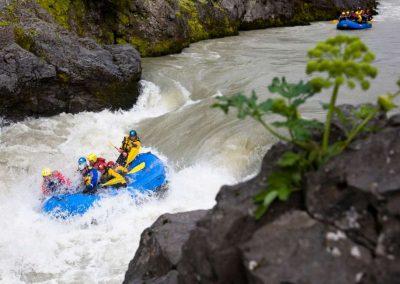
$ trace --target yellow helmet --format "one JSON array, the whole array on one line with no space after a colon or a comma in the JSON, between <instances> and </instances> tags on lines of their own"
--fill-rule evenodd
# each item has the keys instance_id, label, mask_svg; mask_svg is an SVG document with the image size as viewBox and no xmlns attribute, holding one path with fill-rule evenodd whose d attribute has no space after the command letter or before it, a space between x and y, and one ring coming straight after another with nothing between
<instances>
[{"instance_id":1,"label":"yellow helmet","mask_svg":"<svg viewBox=\"0 0 400 284\"><path fill-rule=\"evenodd\" d=\"M94 153L90 153L87 157L87 160L91 163L95 163L97 161L97 157Z\"/></svg>"},{"instance_id":2,"label":"yellow helmet","mask_svg":"<svg viewBox=\"0 0 400 284\"><path fill-rule=\"evenodd\" d=\"M51 173L52 173L50 168L43 168L41 173L42 175L42 177L46 177L51 175Z\"/></svg>"}]
</instances>

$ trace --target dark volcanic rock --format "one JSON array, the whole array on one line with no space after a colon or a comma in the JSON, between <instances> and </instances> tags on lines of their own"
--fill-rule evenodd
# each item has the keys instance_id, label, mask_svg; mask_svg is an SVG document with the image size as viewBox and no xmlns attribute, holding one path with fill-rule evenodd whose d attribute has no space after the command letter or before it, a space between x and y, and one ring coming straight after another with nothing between
<instances>
[{"instance_id":1,"label":"dark volcanic rock","mask_svg":"<svg viewBox=\"0 0 400 284\"><path fill-rule=\"evenodd\" d=\"M243 263L248 275L248 283L350 283L355 283L358 275L366 274L372 259L370 251L356 244L347 238L344 234L333 227L322 224L309 217L307 213L300 211L293 211L282 216L270 224L265 225L254 233L251 239L240 247L243 254Z\"/></svg>"},{"instance_id":2,"label":"dark volcanic rock","mask_svg":"<svg viewBox=\"0 0 400 284\"><path fill-rule=\"evenodd\" d=\"M18 119L27 116L48 116L63 112L77 112L85 110L99 110L105 108L110 108L114 109L131 107L136 100L139 92L138 82L141 75L140 55L131 45L107 46L101 46L91 39L87 38L79 38L61 27L33 1L14 1L10 4L3 6L0 11L0 19L3 23L0 32L1 43L0 50L0 115L13 119Z\"/></svg>"},{"instance_id":3,"label":"dark volcanic rock","mask_svg":"<svg viewBox=\"0 0 400 284\"><path fill-rule=\"evenodd\" d=\"M136 283L142 280L150 280L146 283L173 283L173 279L176 279L177 273L173 272L166 275L169 271L175 269L181 257L181 250L182 246L187 240L191 231L195 226L196 222L207 213L203 210L199 210L185 213L171 214L167 214L160 216L154 224L143 232L141 238L140 246L136 253L135 257L129 265L130 268L126 274L124 283ZM152 278L156 278L167 275L159 279L151 280Z\"/></svg>"},{"instance_id":4,"label":"dark volcanic rock","mask_svg":"<svg viewBox=\"0 0 400 284\"><path fill-rule=\"evenodd\" d=\"M195 283L199 281L205 283L220 283L243 283L246 278L246 273L241 260L239 244L249 239L253 233L265 223L270 221L288 211L301 207L301 194L295 194L289 203L277 203L272 206L267 217L260 222L256 222L253 215L255 208L253 201L253 196L266 186L266 173L271 172L274 163L288 147L278 143L266 156L263 161L263 172L249 181L233 186L223 186L217 197L217 205L205 215L190 234L190 238L182 249L182 254L176 266L170 271L179 270L179 283ZM142 250L141 245L126 275L133 275L133 271L154 267L153 263L164 262L164 255L155 252L153 260L139 265L134 262ZM159 277L166 274L162 265L158 265ZM137 277L132 283L140 283L140 280L148 280L150 278L146 276L142 278ZM173 230L168 230L173 242L175 238ZM142 243L148 238L142 234ZM125 279L134 279L130 276ZM152 277L152 281L157 280ZM150 244L149 248L154 247Z\"/></svg>"},{"instance_id":5,"label":"dark volcanic rock","mask_svg":"<svg viewBox=\"0 0 400 284\"><path fill-rule=\"evenodd\" d=\"M387 124L382 131L356 140L351 147L342 154L329 161L324 167L306 176L303 193L296 193L285 203L275 202L266 214L257 222L253 216L255 206L252 198L261 189L266 187L267 176L274 170L274 165L284 151L290 150L289 146L281 144L274 145L263 160L261 173L254 178L235 186L224 186L217 196L217 204L192 227L189 236L181 249L180 257L174 259L173 265L162 265L165 257L156 249L150 261L146 262L146 257L138 264L131 262L127 275L138 270L154 269L154 263L160 263L157 275L153 273L150 278L139 273L134 283L199 283L364 283L397 283L400 275L400 225L399 210L400 206L399 153L400 126L391 120L383 119L376 122ZM141 245L135 258L143 251L150 250L154 245L144 247L147 236L143 235ZM169 230L169 242L173 243L174 235L173 230ZM173 244L173 250L180 250Z\"/></svg>"},{"instance_id":6,"label":"dark volcanic rock","mask_svg":"<svg viewBox=\"0 0 400 284\"><path fill-rule=\"evenodd\" d=\"M234 186L224 186L217 196L217 205L202 220L198 222L197 227L191 234L189 239L183 248L182 261L178 264L179 278L181 283L193 283L197 282L210 283L243 283L247 277L243 266L241 260L239 244L249 239L256 230L265 223L288 211L301 207L301 198L300 194L296 195L287 203L277 203L272 206L267 217L260 222L255 221L253 213L256 208L253 201L253 196L258 193L261 189L266 187L266 176L273 170L273 166L282 153L289 148L281 144L276 144L263 160L262 169L262 173L247 182L242 183Z\"/></svg>"},{"instance_id":7,"label":"dark volcanic rock","mask_svg":"<svg viewBox=\"0 0 400 284\"><path fill-rule=\"evenodd\" d=\"M143 281L139 281L136 283L155 284L173 284L178 283L178 273L176 270L172 270L165 275L161 277ZM135 281L132 281L132 283L135 283Z\"/></svg>"},{"instance_id":8,"label":"dark volcanic rock","mask_svg":"<svg viewBox=\"0 0 400 284\"><path fill-rule=\"evenodd\" d=\"M400 127L388 127L379 133L370 135L367 139L357 141L352 145L352 149L333 159L317 172L308 174L307 179L306 203L309 213L316 218L332 224L355 235L359 241L372 248L376 246L379 233L378 219L379 214L386 214L383 209L392 192L400 190L400 140ZM392 204L387 210L395 210L396 205Z\"/></svg>"}]
</instances>

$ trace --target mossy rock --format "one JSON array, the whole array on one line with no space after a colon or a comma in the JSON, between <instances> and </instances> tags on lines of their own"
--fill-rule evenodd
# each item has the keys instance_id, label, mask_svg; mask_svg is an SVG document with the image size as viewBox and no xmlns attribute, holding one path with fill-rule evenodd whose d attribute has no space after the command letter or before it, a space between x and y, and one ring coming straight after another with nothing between
<instances>
[{"instance_id":1,"label":"mossy rock","mask_svg":"<svg viewBox=\"0 0 400 284\"><path fill-rule=\"evenodd\" d=\"M86 31L88 27L85 26L87 13L85 2L84 0L35 0L41 7L48 11L49 14L53 17L56 22L66 29L72 30L81 36L86 35Z\"/></svg>"},{"instance_id":2,"label":"mossy rock","mask_svg":"<svg viewBox=\"0 0 400 284\"><path fill-rule=\"evenodd\" d=\"M143 57L150 56L161 56L169 54L176 53L180 52L181 50L189 45L189 42L184 42L176 41L172 39L152 42L148 40L137 37L132 37L129 42L138 50ZM124 44L125 40L123 39L118 39L118 43Z\"/></svg>"},{"instance_id":3,"label":"mossy rock","mask_svg":"<svg viewBox=\"0 0 400 284\"><path fill-rule=\"evenodd\" d=\"M312 2L305 0L291 1L286 8L294 13L288 15L278 9L274 15L262 15L248 21L242 18L233 18L233 12L224 6L223 1L205 0L169 0L165 1L155 0L150 1L146 0L110 0L106 1L92 0L35 0L52 15L59 24L81 36L88 36L94 38L101 44L123 44L130 43L138 49L142 56L156 56L179 52L191 43L206 39L233 35L237 35L239 29L245 30L297 25L304 25L317 20L327 20L336 17L339 7L334 5L326 10L320 2ZM250 0L245 0L242 4L247 5ZM375 0L367 0L369 4Z\"/></svg>"},{"instance_id":4,"label":"mossy rock","mask_svg":"<svg viewBox=\"0 0 400 284\"><path fill-rule=\"evenodd\" d=\"M28 51L32 52L34 49L35 43L33 37L35 33L32 29L32 31L27 31L22 28L22 27L17 25L17 26L14 27L14 33L15 41L19 46Z\"/></svg>"}]
</instances>

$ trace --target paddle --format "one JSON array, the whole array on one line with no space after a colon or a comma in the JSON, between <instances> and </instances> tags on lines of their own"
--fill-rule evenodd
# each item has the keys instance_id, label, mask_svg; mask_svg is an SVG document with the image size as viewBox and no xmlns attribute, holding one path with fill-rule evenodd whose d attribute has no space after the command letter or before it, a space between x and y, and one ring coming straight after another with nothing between
<instances>
[{"instance_id":1,"label":"paddle","mask_svg":"<svg viewBox=\"0 0 400 284\"><path fill-rule=\"evenodd\" d=\"M133 168L132 170L127 173L129 174L133 174L145 168L146 165L145 162L143 162Z\"/></svg>"},{"instance_id":2,"label":"paddle","mask_svg":"<svg viewBox=\"0 0 400 284\"><path fill-rule=\"evenodd\" d=\"M120 153L121 153L121 150L113 144L112 143L111 141L108 141L109 145L110 146L114 148Z\"/></svg>"}]
</instances>

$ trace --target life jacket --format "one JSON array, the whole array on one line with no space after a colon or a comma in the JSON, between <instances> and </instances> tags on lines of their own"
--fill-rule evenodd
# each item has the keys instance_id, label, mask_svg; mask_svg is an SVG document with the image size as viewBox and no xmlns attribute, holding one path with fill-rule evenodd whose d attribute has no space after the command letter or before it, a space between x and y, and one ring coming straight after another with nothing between
<instances>
[{"instance_id":1,"label":"life jacket","mask_svg":"<svg viewBox=\"0 0 400 284\"><path fill-rule=\"evenodd\" d=\"M132 148L140 148L141 146L141 142L139 138L135 138L137 139L134 141L128 136L127 136L123 139L121 148L124 152L129 153Z\"/></svg>"},{"instance_id":2,"label":"life jacket","mask_svg":"<svg viewBox=\"0 0 400 284\"><path fill-rule=\"evenodd\" d=\"M108 164L104 158L98 157L96 161L92 166L94 168L101 172L103 175L106 171L107 167Z\"/></svg>"},{"instance_id":3,"label":"life jacket","mask_svg":"<svg viewBox=\"0 0 400 284\"><path fill-rule=\"evenodd\" d=\"M50 177L44 180L42 184L42 193L47 196L52 194L56 192L66 190L70 188L72 184L70 180L64 176L61 172L57 171L53 171Z\"/></svg>"},{"instance_id":4,"label":"life jacket","mask_svg":"<svg viewBox=\"0 0 400 284\"><path fill-rule=\"evenodd\" d=\"M126 181L125 179L118 171L126 173L126 169L121 166L118 167L114 168L116 169L109 168L107 172L107 177L108 179L101 185L104 186L121 186L126 185Z\"/></svg>"},{"instance_id":5,"label":"life jacket","mask_svg":"<svg viewBox=\"0 0 400 284\"><path fill-rule=\"evenodd\" d=\"M90 168L84 177L84 182L87 190L91 191L95 189L100 182L101 174L101 172L94 168Z\"/></svg>"},{"instance_id":6,"label":"life jacket","mask_svg":"<svg viewBox=\"0 0 400 284\"><path fill-rule=\"evenodd\" d=\"M67 187L71 187L72 184L71 181L60 172L56 170L57 171L53 171L52 175L56 178L58 179L59 183Z\"/></svg>"}]
</instances>

